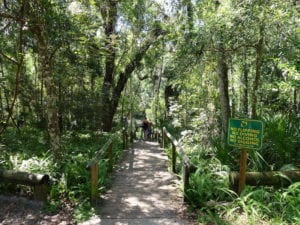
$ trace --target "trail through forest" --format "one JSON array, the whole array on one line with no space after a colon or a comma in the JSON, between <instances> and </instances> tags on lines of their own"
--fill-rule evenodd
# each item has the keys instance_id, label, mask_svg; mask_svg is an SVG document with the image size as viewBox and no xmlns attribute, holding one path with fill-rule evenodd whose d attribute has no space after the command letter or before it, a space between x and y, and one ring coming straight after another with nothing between
<instances>
[{"instance_id":1,"label":"trail through forest","mask_svg":"<svg viewBox=\"0 0 300 225\"><path fill-rule=\"evenodd\" d=\"M182 195L179 190L178 183L179 180L173 174L168 171L167 164L168 158L164 151L159 147L157 143L152 142L136 141L132 147L124 153L125 156L119 169L113 176L111 187L102 197L96 210L97 216L88 221L80 224L83 225L89 225L93 224L102 225L120 224L139 225L192 225L193 223L190 216L187 215L187 210L183 204Z\"/></svg>"},{"instance_id":2,"label":"trail through forest","mask_svg":"<svg viewBox=\"0 0 300 225\"><path fill-rule=\"evenodd\" d=\"M187 212L187 208L183 203L182 194L179 190L179 181L176 176L168 171L168 158L163 149L159 148L158 144L153 142L138 141L134 143L133 147L124 152L124 157L116 172L112 176L111 187L98 201L96 205L96 215L87 221L78 224L82 225L108 225L112 224L147 225L193 225L192 216ZM0 225L22 224L31 225L39 224L56 225L76 224L71 220L71 209L65 209L56 213L47 213L43 208L43 204L20 197L6 196L0 196Z\"/></svg>"}]
</instances>

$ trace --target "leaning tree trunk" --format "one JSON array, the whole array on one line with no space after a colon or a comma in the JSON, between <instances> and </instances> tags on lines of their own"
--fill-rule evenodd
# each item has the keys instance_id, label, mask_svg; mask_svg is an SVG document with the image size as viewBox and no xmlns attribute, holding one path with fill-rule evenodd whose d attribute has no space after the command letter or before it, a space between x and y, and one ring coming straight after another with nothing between
<instances>
[{"instance_id":1,"label":"leaning tree trunk","mask_svg":"<svg viewBox=\"0 0 300 225\"><path fill-rule=\"evenodd\" d=\"M102 102L101 103L101 110L100 115L101 119L101 123L103 131L110 131L112 127L113 119L117 109L121 94L127 82L133 71L141 65L141 61L144 56L149 48L156 40L159 36L163 34L162 30L158 27L154 27L154 28L149 35L149 37L135 52L126 66L123 72L117 74L117 71L115 67L116 55L115 37L118 36L116 29L117 20L118 12L118 1L112 0L104 0L100 7L101 11L106 39L105 42L106 55L105 60L105 72L102 86L101 95Z\"/></svg>"},{"instance_id":2,"label":"leaning tree trunk","mask_svg":"<svg viewBox=\"0 0 300 225\"><path fill-rule=\"evenodd\" d=\"M221 120L222 124L221 129L221 135L222 143L225 143L227 134L228 120L230 116L230 112L229 95L228 87L229 83L228 78L228 67L226 61L226 56L224 48L220 47L219 49L217 61L217 70L219 78L219 86L220 96L221 116Z\"/></svg>"},{"instance_id":3,"label":"leaning tree trunk","mask_svg":"<svg viewBox=\"0 0 300 225\"><path fill-rule=\"evenodd\" d=\"M106 131L110 131L112 127L113 119L117 109L118 105L122 92L124 89L127 82L133 71L141 65L141 61L149 48L152 45L153 37L144 43L144 44L137 52L133 57L131 61L125 68L124 72L123 72L119 74L119 78L116 84L112 89L112 95L110 99L106 98L105 97L106 101L104 103L105 110L102 118L102 122L103 130Z\"/></svg>"},{"instance_id":4,"label":"leaning tree trunk","mask_svg":"<svg viewBox=\"0 0 300 225\"><path fill-rule=\"evenodd\" d=\"M113 119L117 109L122 92L124 89L127 82L133 71L141 65L141 61L153 42L153 40L157 39L160 33L156 33L155 35L150 37L137 51L132 58L132 60L126 66L123 72L119 74L118 79L115 86L113 83L113 80L111 80L111 83L109 82L104 83L103 87L107 87L104 89L102 89L102 101L101 122L103 131L109 132L112 129Z\"/></svg>"},{"instance_id":5,"label":"leaning tree trunk","mask_svg":"<svg viewBox=\"0 0 300 225\"><path fill-rule=\"evenodd\" d=\"M112 105L112 94L114 86L115 64L116 52L116 48L114 45L113 37L117 35L115 30L117 21L117 1L111 0L105 0L101 6L100 9L103 20L104 29L106 38L105 43L106 54L105 57L105 72L101 92L101 109L100 113L102 130L107 132L111 130L112 126L113 117L115 113L116 109Z\"/></svg>"}]
</instances>

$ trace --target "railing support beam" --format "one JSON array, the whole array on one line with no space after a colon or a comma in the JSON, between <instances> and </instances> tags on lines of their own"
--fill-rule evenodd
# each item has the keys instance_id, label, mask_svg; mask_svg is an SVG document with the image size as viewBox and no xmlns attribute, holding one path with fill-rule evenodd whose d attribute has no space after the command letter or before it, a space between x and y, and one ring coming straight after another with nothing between
<instances>
[{"instance_id":1,"label":"railing support beam","mask_svg":"<svg viewBox=\"0 0 300 225\"><path fill-rule=\"evenodd\" d=\"M176 168L177 150L180 157L182 161L182 176L183 194L184 196L183 201L186 202L188 201L187 196L187 191L189 187L189 182L190 174L194 172L196 168L191 162L187 155L186 155L184 150L179 144L177 140L167 131L165 127L162 130L162 147L164 148L165 146L166 138L168 138L172 144L171 161L172 172L176 173Z\"/></svg>"},{"instance_id":2,"label":"railing support beam","mask_svg":"<svg viewBox=\"0 0 300 225\"><path fill-rule=\"evenodd\" d=\"M183 201L186 202L188 201L187 196L187 191L189 187L189 183L190 171L190 167L184 163L183 162L182 171L183 187L183 192L184 196Z\"/></svg>"},{"instance_id":3,"label":"railing support beam","mask_svg":"<svg viewBox=\"0 0 300 225\"><path fill-rule=\"evenodd\" d=\"M175 173L176 173L176 159L177 155L176 152L176 148L175 144L172 143L172 172Z\"/></svg>"},{"instance_id":4,"label":"railing support beam","mask_svg":"<svg viewBox=\"0 0 300 225\"><path fill-rule=\"evenodd\" d=\"M91 170L91 202L95 202L98 196L98 178L99 168L98 163L94 163L93 165L92 163Z\"/></svg>"},{"instance_id":5,"label":"railing support beam","mask_svg":"<svg viewBox=\"0 0 300 225\"><path fill-rule=\"evenodd\" d=\"M108 148L108 159L109 157L108 164L108 172L112 172L113 168L113 146L111 142Z\"/></svg>"}]
</instances>

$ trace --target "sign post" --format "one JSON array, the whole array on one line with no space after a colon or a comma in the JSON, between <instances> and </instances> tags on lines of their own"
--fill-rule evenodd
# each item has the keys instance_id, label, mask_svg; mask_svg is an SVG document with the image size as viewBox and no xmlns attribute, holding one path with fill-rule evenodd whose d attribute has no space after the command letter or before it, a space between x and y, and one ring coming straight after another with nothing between
<instances>
[{"instance_id":1,"label":"sign post","mask_svg":"<svg viewBox=\"0 0 300 225\"><path fill-rule=\"evenodd\" d=\"M240 167L239 180L238 193L240 196L240 194L244 188L246 180L247 161L248 154L246 149L242 149L241 151L240 160Z\"/></svg>"},{"instance_id":2,"label":"sign post","mask_svg":"<svg viewBox=\"0 0 300 225\"><path fill-rule=\"evenodd\" d=\"M247 149L257 149L261 148L262 144L263 125L262 121L257 120L241 119L229 119L228 136L227 141L230 146L237 147L241 149L240 164L239 185L238 190L238 194L240 194L244 188L246 180L247 160Z\"/></svg>"}]
</instances>

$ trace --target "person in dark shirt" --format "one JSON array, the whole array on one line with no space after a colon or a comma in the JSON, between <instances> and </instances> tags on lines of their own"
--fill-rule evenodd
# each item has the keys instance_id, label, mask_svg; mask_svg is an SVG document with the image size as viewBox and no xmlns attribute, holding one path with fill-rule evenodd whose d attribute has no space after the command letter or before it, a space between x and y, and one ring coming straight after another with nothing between
<instances>
[{"instance_id":1,"label":"person in dark shirt","mask_svg":"<svg viewBox=\"0 0 300 225\"><path fill-rule=\"evenodd\" d=\"M152 122L150 121L148 121L148 125L147 134L147 138L150 139L151 139L152 131Z\"/></svg>"},{"instance_id":2,"label":"person in dark shirt","mask_svg":"<svg viewBox=\"0 0 300 225\"><path fill-rule=\"evenodd\" d=\"M146 119L145 118L142 122L143 135L143 139L146 140L147 138L147 134L149 126L149 121Z\"/></svg>"}]
</instances>

